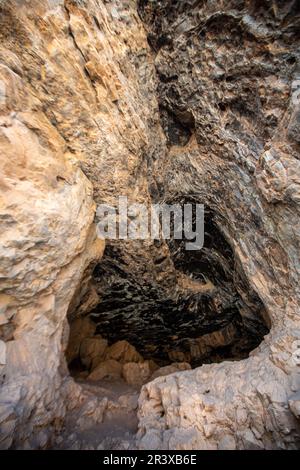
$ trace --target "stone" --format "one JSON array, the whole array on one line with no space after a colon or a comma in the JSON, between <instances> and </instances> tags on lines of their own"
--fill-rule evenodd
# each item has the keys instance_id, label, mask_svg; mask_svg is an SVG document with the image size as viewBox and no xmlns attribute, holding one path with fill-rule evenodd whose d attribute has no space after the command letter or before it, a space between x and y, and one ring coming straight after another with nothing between
<instances>
[{"instance_id":1,"label":"stone","mask_svg":"<svg viewBox=\"0 0 300 470\"><path fill-rule=\"evenodd\" d=\"M203 449L208 446L240 449L255 448L291 448L299 446L300 429L292 410L297 414L297 400L287 403L292 396L291 379L296 373L296 330L298 325L299 293L296 285L299 281L299 261L298 238L293 227L299 227L299 170L298 95L299 69L296 58L291 60L292 66L280 63L283 79L273 74L266 76L260 74L266 65L259 53L261 38L276 49L282 40L289 50L289 38L275 35L275 20L263 3L259 21L246 5L237 2L211 5L186 3L183 9L171 2L144 1L139 5L140 16L146 24L158 74L158 92L163 127L168 143L167 162L156 166L164 200L173 201L197 193L197 200L217 208L218 225L223 229L227 239L234 248L235 270L240 280L234 283L243 305L239 311L246 329L260 316L271 331L264 333L260 343L253 347L250 356L237 362L237 349L243 350L238 331L231 331L226 336L219 333L231 323L189 338L193 349L184 351L174 342L172 360L196 360L206 355L210 362L224 361L206 364L189 371L180 372L150 381L142 387L139 402L139 447L145 448L153 442L156 449L184 449L184 429L200 430L190 441L190 448ZM220 316L218 288L208 290L208 298L215 303L215 322ZM253 295L246 300L246 284L263 300L264 307L259 307ZM277 54L267 60L269 71L277 68ZM186 283L190 292L200 291L199 281ZM222 343L229 352L227 360L217 355ZM182 272L184 253L179 251L176 259ZM248 73L254 60L257 68L253 76ZM207 278L217 287L211 276L212 269L206 269ZM197 308L193 318L194 325L201 310ZM267 437L271 429L280 438ZM276 15L285 15L283 8L278 7ZM187 115L194 117L194 122L186 120ZM238 50L247 51L247 55L239 55ZM281 96L281 105L274 96ZM216 230L212 240L218 238ZM248 34L253 38L249 45ZM286 5L290 15L292 9Z\"/></svg>"},{"instance_id":2,"label":"stone","mask_svg":"<svg viewBox=\"0 0 300 470\"><path fill-rule=\"evenodd\" d=\"M151 360L147 360L148 364L149 364L149 368L151 372L152 373L159 369L160 368L159 366L154 360L150 359Z\"/></svg>"},{"instance_id":3,"label":"stone","mask_svg":"<svg viewBox=\"0 0 300 470\"><path fill-rule=\"evenodd\" d=\"M288 400L289 406L292 412L295 416L296 418L300 419L300 392L299 392L295 394Z\"/></svg>"},{"instance_id":4,"label":"stone","mask_svg":"<svg viewBox=\"0 0 300 470\"><path fill-rule=\"evenodd\" d=\"M2 366L6 364L6 343L5 345L4 341L0 340L0 366Z\"/></svg>"},{"instance_id":5,"label":"stone","mask_svg":"<svg viewBox=\"0 0 300 470\"><path fill-rule=\"evenodd\" d=\"M118 400L120 404L120 406L128 411L129 410L136 411L136 410L138 406L138 393L134 394L131 394L121 395Z\"/></svg>"},{"instance_id":6,"label":"stone","mask_svg":"<svg viewBox=\"0 0 300 470\"><path fill-rule=\"evenodd\" d=\"M138 353L134 347L126 341L122 340L123 341L118 341L109 347L106 353L106 359L113 359L122 363L123 364L130 362L142 362L143 360L142 356Z\"/></svg>"},{"instance_id":7,"label":"stone","mask_svg":"<svg viewBox=\"0 0 300 470\"><path fill-rule=\"evenodd\" d=\"M72 362L75 358L79 356L80 351L82 342L87 338L93 336L96 329L96 325L87 317L80 317L73 321L70 329L70 333L68 343L68 347L66 351L66 358L68 363Z\"/></svg>"},{"instance_id":8,"label":"stone","mask_svg":"<svg viewBox=\"0 0 300 470\"><path fill-rule=\"evenodd\" d=\"M167 366L162 367L158 369L152 374L151 379L152 380L156 379L158 377L162 377L180 371L186 370L190 370L191 369L191 365L190 364L185 362L180 362L182 363L173 363Z\"/></svg>"},{"instance_id":9,"label":"stone","mask_svg":"<svg viewBox=\"0 0 300 470\"><path fill-rule=\"evenodd\" d=\"M150 364L147 360L143 362L129 362L124 364L122 370L122 375L125 381L130 385L136 386L140 386L146 382L149 378L151 374Z\"/></svg>"},{"instance_id":10,"label":"stone","mask_svg":"<svg viewBox=\"0 0 300 470\"><path fill-rule=\"evenodd\" d=\"M221 329L211 333L209 333L198 338L192 339L189 342L190 348L190 352L189 357L192 359L199 359L204 356L204 358L214 350L221 347L227 346L233 343L238 334L236 327L231 324Z\"/></svg>"},{"instance_id":11,"label":"stone","mask_svg":"<svg viewBox=\"0 0 300 470\"><path fill-rule=\"evenodd\" d=\"M218 444L218 450L235 450L236 448L236 443L234 437L230 435L225 435L225 436L221 438L220 442Z\"/></svg>"},{"instance_id":12,"label":"stone","mask_svg":"<svg viewBox=\"0 0 300 470\"><path fill-rule=\"evenodd\" d=\"M102 400L95 397L88 397L87 401L83 405L80 409L79 415L77 419L78 428L82 431L87 429L98 423L103 423L104 414L108 404L108 401L106 397Z\"/></svg>"},{"instance_id":13,"label":"stone","mask_svg":"<svg viewBox=\"0 0 300 470\"><path fill-rule=\"evenodd\" d=\"M87 368L93 370L104 358L108 343L107 340L95 336L91 338L86 338L81 342L80 349L80 359L83 365Z\"/></svg>"},{"instance_id":14,"label":"stone","mask_svg":"<svg viewBox=\"0 0 300 470\"><path fill-rule=\"evenodd\" d=\"M300 142L300 109L299 106L297 110L295 110L295 111L291 117L290 122L288 126L288 136L299 144Z\"/></svg>"},{"instance_id":15,"label":"stone","mask_svg":"<svg viewBox=\"0 0 300 470\"><path fill-rule=\"evenodd\" d=\"M299 265L299 37L295 2L259 2L259 8L253 8L253 2L144 1L41 1L25 2L1 2L0 29L0 174L1 209L0 258L0 339L6 344L5 375L1 371L0 410L9 406L15 414L4 418L8 423L0 447L20 449L42 446L61 431L71 412L78 411L84 402L83 385L71 380L66 363L78 358L81 341L92 335L78 329L78 342L71 339L67 357L68 325L90 313L100 331L113 343L122 337L137 345L141 355L158 360L175 350L176 361L190 360L190 340L197 338L201 344L193 349L193 362L202 365L204 348L208 363L191 370L180 370L143 384L139 397L137 446L144 449L181 450L229 448L235 443L236 449L294 449L300 447L299 409L295 377L299 373ZM96 204L116 205L119 195L126 195L131 203L194 202L206 205L205 247L197 252L185 251L181 240L110 240L105 243L96 234ZM69 445L79 449L91 445L76 433ZM118 380L125 361L123 355L114 366ZM218 331L238 325L234 335L218 335ZM103 447L112 449L122 444L109 437ZM179 284L180 272L195 279ZM134 353L129 362L140 364L142 359Z\"/></svg>"},{"instance_id":16,"label":"stone","mask_svg":"<svg viewBox=\"0 0 300 470\"><path fill-rule=\"evenodd\" d=\"M101 380L105 378L116 379L121 377L122 370L122 366L120 363L113 359L108 359L98 364L96 368L89 374L88 379L89 380L93 381L97 381Z\"/></svg>"}]
</instances>

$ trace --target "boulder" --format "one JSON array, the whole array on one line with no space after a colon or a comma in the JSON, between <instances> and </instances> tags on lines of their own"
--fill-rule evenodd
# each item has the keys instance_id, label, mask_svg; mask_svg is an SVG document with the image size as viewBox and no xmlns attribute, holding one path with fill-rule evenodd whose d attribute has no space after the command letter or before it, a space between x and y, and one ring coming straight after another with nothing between
<instances>
[{"instance_id":1,"label":"boulder","mask_svg":"<svg viewBox=\"0 0 300 470\"><path fill-rule=\"evenodd\" d=\"M296 393L288 400L289 406L290 409L296 418L300 419L300 391L299 391Z\"/></svg>"},{"instance_id":2,"label":"boulder","mask_svg":"<svg viewBox=\"0 0 300 470\"><path fill-rule=\"evenodd\" d=\"M0 366L2 366L6 364L6 343L5 345L4 341L0 340Z\"/></svg>"},{"instance_id":3,"label":"boulder","mask_svg":"<svg viewBox=\"0 0 300 470\"><path fill-rule=\"evenodd\" d=\"M83 365L89 369L93 370L100 362L104 360L105 354L107 347L107 341L99 336L97 336L90 338L85 338L82 342L80 348L80 358Z\"/></svg>"},{"instance_id":4,"label":"boulder","mask_svg":"<svg viewBox=\"0 0 300 470\"><path fill-rule=\"evenodd\" d=\"M149 361L141 362L130 362L123 365L122 374L124 379L129 385L136 386L140 386L147 382L147 381L151 375L152 371L151 370Z\"/></svg>"},{"instance_id":5,"label":"boulder","mask_svg":"<svg viewBox=\"0 0 300 470\"><path fill-rule=\"evenodd\" d=\"M123 364L130 362L142 362L143 358L136 350L134 346L133 346L125 340L120 340L122 341L118 341L109 347L106 353L106 359L113 359Z\"/></svg>"},{"instance_id":6,"label":"boulder","mask_svg":"<svg viewBox=\"0 0 300 470\"><path fill-rule=\"evenodd\" d=\"M149 364L150 369L151 373L152 373L160 368L159 365L153 360L151 359L147 361Z\"/></svg>"},{"instance_id":7,"label":"boulder","mask_svg":"<svg viewBox=\"0 0 300 470\"><path fill-rule=\"evenodd\" d=\"M180 362L182 363L174 363L170 365L163 367L160 368L153 373L151 377L151 381L158 377L165 376L180 371L186 370L190 370L191 369L191 365L189 363L185 362Z\"/></svg>"},{"instance_id":8,"label":"boulder","mask_svg":"<svg viewBox=\"0 0 300 470\"><path fill-rule=\"evenodd\" d=\"M91 321L88 317L79 317L72 322L70 326L69 341L68 346L66 352L66 358L68 363L72 362L75 358L79 356L80 346L82 342L85 338L93 336L95 332L96 328L96 324Z\"/></svg>"},{"instance_id":9,"label":"boulder","mask_svg":"<svg viewBox=\"0 0 300 470\"><path fill-rule=\"evenodd\" d=\"M109 359L100 363L92 372L88 377L88 380L95 381L101 380L105 378L109 378L116 379L121 377L122 370L122 366L120 363L113 359Z\"/></svg>"}]
</instances>

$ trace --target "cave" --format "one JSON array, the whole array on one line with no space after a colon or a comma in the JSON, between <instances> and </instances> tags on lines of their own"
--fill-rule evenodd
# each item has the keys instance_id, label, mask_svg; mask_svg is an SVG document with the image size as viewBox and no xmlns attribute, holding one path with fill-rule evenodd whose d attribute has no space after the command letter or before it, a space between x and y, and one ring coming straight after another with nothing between
<instances>
[{"instance_id":1,"label":"cave","mask_svg":"<svg viewBox=\"0 0 300 470\"><path fill-rule=\"evenodd\" d=\"M186 251L186 239L175 239L174 216L171 220L172 227L170 239L166 240L160 239L153 241L158 249L166 243L165 253L154 258L154 266L163 270L171 266L174 272L175 282L173 278L163 287L156 281L155 274L152 281L144 282L132 272L130 262L122 257L122 241L108 242L101 262L94 267L92 273L92 280L101 300L86 316L94 326L93 335L101 341L106 340L108 348L121 341L125 341L135 348L144 360L153 361L157 366L164 367L176 363L187 363L193 368L209 363L244 359L258 346L268 332L270 325L263 303L247 282L241 266L237 263L233 250L218 224L219 214L209 208L205 208L204 217L204 243L202 249ZM87 361L85 354L82 362L79 355L70 361L69 366L72 376L88 377L87 362L90 368L92 361ZM179 200L180 205L190 204L193 210L193 224L195 224L195 202L187 198ZM70 342L79 341L72 333L72 320L70 320ZM84 342L84 338L80 335L79 339Z\"/></svg>"},{"instance_id":2,"label":"cave","mask_svg":"<svg viewBox=\"0 0 300 470\"><path fill-rule=\"evenodd\" d=\"M299 371L300 247L300 80L299 3L295 0L231 0L226 2L195 0L0 0L0 449L49 450L146 451L292 450L300 448L300 376ZM197 232L197 205L204 205L204 243L196 249L187 249L193 242L186 233L180 239L176 218L170 219L171 235L154 237L104 237L99 231L99 208L110 207L118 220L120 213L115 209L122 196L132 206L192 206L191 233ZM128 221L139 224L134 211L129 211Z\"/></svg>"}]
</instances>

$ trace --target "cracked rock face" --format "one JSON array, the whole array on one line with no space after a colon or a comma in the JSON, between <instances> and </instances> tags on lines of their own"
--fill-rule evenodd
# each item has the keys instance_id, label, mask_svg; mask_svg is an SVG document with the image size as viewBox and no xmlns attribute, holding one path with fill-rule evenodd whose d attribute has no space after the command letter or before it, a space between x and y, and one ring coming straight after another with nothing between
<instances>
[{"instance_id":1,"label":"cracked rock face","mask_svg":"<svg viewBox=\"0 0 300 470\"><path fill-rule=\"evenodd\" d=\"M271 332L248 359L238 363L228 362L209 366L159 379L144 386L140 399L139 415L141 447L186 449L263 448L293 448L299 446L299 423L293 406L287 402L299 388L299 366L295 360L298 334L299 264L299 143L295 133L288 130L298 126L299 102L295 97L295 89L299 74L299 6L297 2L231 1L220 7L220 2L191 1L181 2L159 1L155 2L141 1L139 5L140 13L148 28L148 39L155 56L154 60L158 76L158 98L169 150L166 159L158 164L162 186L168 199L192 194L215 211L217 224L233 248L237 265L236 274L244 273L247 283L261 299L271 322ZM247 312L255 313L253 306Z\"/></svg>"},{"instance_id":2,"label":"cracked rock face","mask_svg":"<svg viewBox=\"0 0 300 470\"><path fill-rule=\"evenodd\" d=\"M145 153L152 133L158 135L159 116L152 111L154 69L144 30L133 2L108 4L94 1L16 1L0 2L0 75L1 85L0 118L1 176L1 335L0 357L1 387L0 404L1 447L43 448L51 444L52 433L61 427L67 406L75 406L80 391L68 377L64 354L68 339L67 311L83 304L83 300L90 306L98 302L97 292L87 286L93 265L102 257L104 243L95 236L95 202L113 203L118 194L130 194L133 181L136 186L136 198L147 199L147 188L144 180L136 176L145 171Z\"/></svg>"},{"instance_id":3,"label":"cracked rock face","mask_svg":"<svg viewBox=\"0 0 300 470\"><path fill-rule=\"evenodd\" d=\"M130 341L146 360L154 359L162 364L189 362L195 368L156 378L142 386L138 407L139 428L135 445L142 449L294 449L300 445L299 404L300 375L299 368L299 199L300 192L299 145L299 90L300 74L298 1L232 0L226 2L151 0L89 0L0 1L0 183L1 199L0 270L0 448L50 448L56 433L60 432L67 412L86 399L81 387L69 377L65 355L70 363L80 354L76 338L95 337L85 342L87 361L94 361L95 339L101 335L106 346L120 340ZM118 195L127 196L130 202L204 203L206 210L206 232L204 249L196 253L186 252L179 241L108 241L103 255L104 243L95 236L95 208L100 202L116 206ZM76 328L87 314L92 322L87 332ZM74 342L68 346L69 322Z\"/></svg>"}]
</instances>

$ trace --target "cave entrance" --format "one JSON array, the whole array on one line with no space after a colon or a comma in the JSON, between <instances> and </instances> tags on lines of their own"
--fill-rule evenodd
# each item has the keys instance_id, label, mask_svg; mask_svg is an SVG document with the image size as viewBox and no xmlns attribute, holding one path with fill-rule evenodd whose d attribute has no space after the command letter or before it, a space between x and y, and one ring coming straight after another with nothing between
<instances>
[{"instance_id":1,"label":"cave entrance","mask_svg":"<svg viewBox=\"0 0 300 470\"><path fill-rule=\"evenodd\" d=\"M251 289L230 245L222 232L219 215L210 209L206 209L204 247L198 251L185 251L185 240L168 240L168 247L165 242L157 241L153 244L152 263L147 263L148 258L136 256L135 249L124 249L120 242L108 243L103 258L93 271L93 280L98 291L101 301L85 318L81 318L72 323L67 357L71 373L91 378L96 367L102 364L104 370L99 372L98 377L107 375L124 377L130 368L141 375L140 383L158 374L157 369L166 368L172 372L178 367L191 368L207 363L246 358L251 350L258 346L268 331L265 309L257 294ZM164 283L156 281L169 270L173 272L173 276L164 276Z\"/></svg>"}]
</instances>

